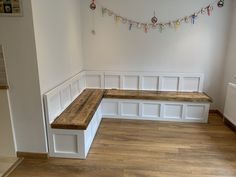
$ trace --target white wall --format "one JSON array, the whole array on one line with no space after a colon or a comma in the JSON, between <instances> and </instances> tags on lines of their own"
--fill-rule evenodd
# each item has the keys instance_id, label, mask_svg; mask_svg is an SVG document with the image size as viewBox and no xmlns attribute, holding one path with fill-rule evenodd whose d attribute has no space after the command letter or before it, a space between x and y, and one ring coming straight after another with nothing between
<instances>
[{"instance_id":1,"label":"white wall","mask_svg":"<svg viewBox=\"0 0 236 177\"><path fill-rule=\"evenodd\" d=\"M5 59L10 89L9 90L13 121L17 146L17 151L30 152L47 152L43 117L41 100L38 75L36 51L35 46L33 24L32 20L31 1L29 0L23 0L23 17L0 17L0 44L2 44L5 52Z\"/></svg>"},{"instance_id":2,"label":"white wall","mask_svg":"<svg viewBox=\"0 0 236 177\"><path fill-rule=\"evenodd\" d=\"M10 108L8 91L6 90L0 90L0 148L0 156L13 156L17 155L15 153L16 149L15 148L15 143L13 131L12 121L11 112Z\"/></svg>"},{"instance_id":3,"label":"white wall","mask_svg":"<svg viewBox=\"0 0 236 177\"><path fill-rule=\"evenodd\" d=\"M46 92L73 76L79 72L83 69L82 54L81 24L80 23L80 0L32 0L33 17L38 61L39 74L41 90L42 94Z\"/></svg>"},{"instance_id":4,"label":"white wall","mask_svg":"<svg viewBox=\"0 0 236 177\"><path fill-rule=\"evenodd\" d=\"M236 44L236 2L234 1L232 6L233 12L233 14L231 18L231 22L232 22L229 35L229 41L227 49L225 64L224 71L224 76L222 85L221 100L220 110L223 111L224 107L226 92L228 83L231 82L236 83L236 52L235 48Z\"/></svg>"},{"instance_id":5,"label":"white wall","mask_svg":"<svg viewBox=\"0 0 236 177\"><path fill-rule=\"evenodd\" d=\"M81 9L83 13L83 37L84 59L85 69L91 70L134 71L150 71L173 72L190 72L205 73L205 78L204 91L214 98L213 108L219 106L220 79L222 78L222 65L224 62L228 28L229 23L228 20L230 13L231 0L225 0L226 6L222 9L216 8L211 17L203 16L193 25L189 24L181 26L179 30L169 29L160 34L158 31L150 31L147 35L143 31L135 30L129 31L127 25L115 24L114 18L106 16L102 17L99 7L96 12L94 25L92 22L93 18L91 12L88 7L90 1L83 0ZM212 0L180 0L176 1L170 0L147 0L131 0L99 0L102 4L118 13L135 20L149 21L153 15L153 11L156 10L158 18L162 21L173 20L177 17L181 17L188 15L212 2ZM91 35L92 26L95 26L96 35Z\"/></svg>"},{"instance_id":6,"label":"white wall","mask_svg":"<svg viewBox=\"0 0 236 177\"><path fill-rule=\"evenodd\" d=\"M32 8L30 0L23 0L23 17L0 17L0 43L4 48L10 88L10 101L12 109L12 114L17 145L17 151L26 152L32 152L43 153L48 152L42 102L41 94L51 89L60 83L71 77L82 70L82 56L80 16L80 1L74 0L67 1L63 0L39 0L32 0Z\"/></svg>"}]
</instances>

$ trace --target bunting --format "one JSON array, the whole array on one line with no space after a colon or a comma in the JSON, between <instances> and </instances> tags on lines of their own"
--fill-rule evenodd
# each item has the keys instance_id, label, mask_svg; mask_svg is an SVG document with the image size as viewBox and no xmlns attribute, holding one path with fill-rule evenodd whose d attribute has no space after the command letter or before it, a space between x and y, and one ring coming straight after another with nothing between
<instances>
[{"instance_id":1,"label":"bunting","mask_svg":"<svg viewBox=\"0 0 236 177\"><path fill-rule=\"evenodd\" d=\"M224 5L224 0L216 0L211 3L195 12L187 16L173 20L171 20L164 22L159 21L156 15L155 11L154 10L154 15L151 19L150 22L145 22L136 21L120 15L115 12L112 10L101 5L101 11L103 16L108 15L106 16L113 17L115 21L115 23L120 23L128 26L128 30L133 30L134 28L142 30L146 33L150 30L153 29L153 30L157 29L161 32L166 29L168 28L172 28L177 29L179 28L181 24L190 22L195 25L197 19L202 15L206 15L211 16L212 12L217 5L221 9ZM97 8L95 0L92 0L92 1L90 5L90 9L93 11Z\"/></svg>"}]
</instances>

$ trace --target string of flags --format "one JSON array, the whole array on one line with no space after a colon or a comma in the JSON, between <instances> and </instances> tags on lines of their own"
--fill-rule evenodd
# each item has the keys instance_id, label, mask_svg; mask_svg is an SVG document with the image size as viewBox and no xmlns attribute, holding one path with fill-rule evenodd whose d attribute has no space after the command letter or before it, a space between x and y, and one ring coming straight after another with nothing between
<instances>
[{"instance_id":1,"label":"string of flags","mask_svg":"<svg viewBox=\"0 0 236 177\"><path fill-rule=\"evenodd\" d=\"M128 25L128 29L131 31L134 27L135 28L142 30L146 33L151 29L159 29L160 32L167 28L173 28L178 29L182 23L187 23L192 22L190 23L195 24L197 19L201 15L206 15L211 16L212 12L214 9L216 5L221 9L224 5L224 0L215 0L215 1L203 8L187 16L173 20L168 21L166 22L162 22L157 18L155 10L153 16L150 20L150 22L143 23L143 22L136 21L122 16L112 11L112 10L102 6L101 10L103 16L107 15L111 17L114 17L114 19L116 23L120 23ZM95 0L92 0L92 1L89 7L92 11L96 10L97 6L96 4L97 4Z\"/></svg>"}]
</instances>

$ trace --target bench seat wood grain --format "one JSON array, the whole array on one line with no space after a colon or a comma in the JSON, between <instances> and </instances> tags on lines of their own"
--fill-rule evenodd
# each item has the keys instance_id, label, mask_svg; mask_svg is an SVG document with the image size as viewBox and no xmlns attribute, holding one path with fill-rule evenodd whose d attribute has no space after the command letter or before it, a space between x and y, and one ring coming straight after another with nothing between
<instances>
[{"instance_id":1,"label":"bench seat wood grain","mask_svg":"<svg viewBox=\"0 0 236 177\"><path fill-rule=\"evenodd\" d=\"M177 101L190 102L199 103L197 102L206 103L210 103L213 101L212 100L209 96L204 93L196 92L177 92L157 91L152 91L132 90L121 90L111 89L107 89L104 94L104 98L123 99L132 99L149 100L168 101Z\"/></svg>"},{"instance_id":2,"label":"bench seat wood grain","mask_svg":"<svg viewBox=\"0 0 236 177\"><path fill-rule=\"evenodd\" d=\"M174 92L152 91L145 91L123 90L109 89L105 90L101 89L85 89L79 97L59 116L55 120L51 125L51 128L60 129L84 130L86 130L93 116L101 102L103 98L120 99L134 99L147 100L170 101L178 101L198 103L208 103L212 102L212 99L204 93L195 92L191 93L187 92Z\"/></svg>"},{"instance_id":3,"label":"bench seat wood grain","mask_svg":"<svg viewBox=\"0 0 236 177\"><path fill-rule=\"evenodd\" d=\"M96 89L85 89L81 94L63 113L55 119L55 120L51 125L52 128L61 129L67 129L82 130L86 130L93 116L102 100L104 92L104 90Z\"/></svg>"}]
</instances>

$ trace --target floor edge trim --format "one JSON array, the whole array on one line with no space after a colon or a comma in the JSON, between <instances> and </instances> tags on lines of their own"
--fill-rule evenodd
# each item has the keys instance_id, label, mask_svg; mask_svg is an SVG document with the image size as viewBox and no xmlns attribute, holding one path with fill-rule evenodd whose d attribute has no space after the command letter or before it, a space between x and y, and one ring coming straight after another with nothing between
<instances>
[{"instance_id":1,"label":"floor edge trim","mask_svg":"<svg viewBox=\"0 0 236 177\"><path fill-rule=\"evenodd\" d=\"M8 177L20 164L23 160L25 158L18 158L18 159L5 173L1 176L4 177Z\"/></svg>"}]
</instances>

